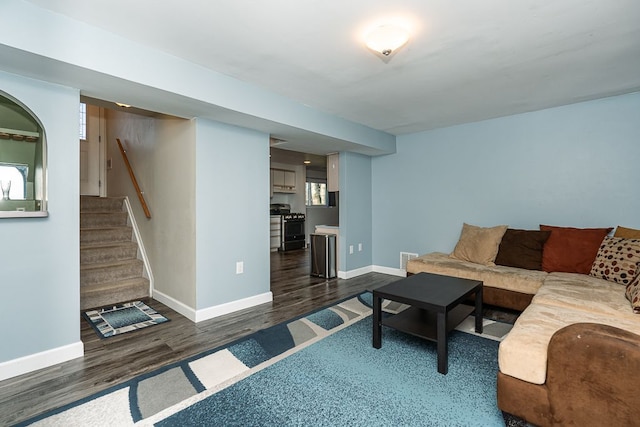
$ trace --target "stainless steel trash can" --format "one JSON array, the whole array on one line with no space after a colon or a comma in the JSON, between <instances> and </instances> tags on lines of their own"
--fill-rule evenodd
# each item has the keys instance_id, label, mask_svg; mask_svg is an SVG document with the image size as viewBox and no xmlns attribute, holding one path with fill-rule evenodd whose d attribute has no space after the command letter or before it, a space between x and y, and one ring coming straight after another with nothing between
<instances>
[{"instance_id":1,"label":"stainless steel trash can","mask_svg":"<svg viewBox=\"0 0 640 427\"><path fill-rule=\"evenodd\" d=\"M326 279L335 278L337 274L336 269L336 234L310 234L311 252L311 276L326 278Z\"/></svg>"}]
</instances>

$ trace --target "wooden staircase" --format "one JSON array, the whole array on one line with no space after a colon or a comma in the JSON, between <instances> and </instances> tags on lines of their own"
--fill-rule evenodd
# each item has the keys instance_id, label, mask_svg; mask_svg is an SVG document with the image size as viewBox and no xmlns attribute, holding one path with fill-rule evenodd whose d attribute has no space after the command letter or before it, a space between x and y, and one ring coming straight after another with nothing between
<instances>
[{"instance_id":1,"label":"wooden staircase","mask_svg":"<svg viewBox=\"0 0 640 427\"><path fill-rule=\"evenodd\" d=\"M80 211L80 272L81 310L109 305L149 297L149 280L145 277L143 262L138 258L139 248L133 236L133 230L128 221L128 214L124 207L124 197L106 198L81 196Z\"/></svg>"}]
</instances>

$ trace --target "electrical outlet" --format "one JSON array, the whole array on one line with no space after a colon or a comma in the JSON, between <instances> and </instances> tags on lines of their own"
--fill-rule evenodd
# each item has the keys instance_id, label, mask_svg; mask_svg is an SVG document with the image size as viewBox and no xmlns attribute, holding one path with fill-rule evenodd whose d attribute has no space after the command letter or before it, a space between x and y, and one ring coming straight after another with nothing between
<instances>
[{"instance_id":1,"label":"electrical outlet","mask_svg":"<svg viewBox=\"0 0 640 427\"><path fill-rule=\"evenodd\" d=\"M354 247L355 246L351 245L349 247L349 253L352 254L354 253Z\"/></svg>"},{"instance_id":2,"label":"electrical outlet","mask_svg":"<svg viewBox=\"0 0 640 427\"><path fill-rule=\"evenodd\" d=\"M358 246L358 251L362 251L362 243L359 243Z\"/></svg>"},{"instance_id":3,"label":"electrical outlet","mask_svg":"<svg viewBox=\"0 0 640 427\"><path fill-rule=\"evenodd\" d=\"M243 262L241 261L237 262L236 263L236 274L242 274L243 272Z\"/></svg>"}]
</instances>

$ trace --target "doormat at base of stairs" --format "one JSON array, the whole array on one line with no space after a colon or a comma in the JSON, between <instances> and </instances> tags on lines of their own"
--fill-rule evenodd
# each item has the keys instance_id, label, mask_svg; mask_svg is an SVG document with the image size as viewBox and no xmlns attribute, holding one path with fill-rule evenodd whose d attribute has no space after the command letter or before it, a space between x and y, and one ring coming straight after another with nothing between
<instances>
[{"instance_id":1,"label":"doormat at base of stairs","mask_svg":"<svg viewBox=\"0 0 640 427\"><path fill-rule=\"evenodd\" d=\"M169 321L169 319L163 316L147 305L140 301L134 301L82 312L83 316L93 328L100 338L106 338L141 329Z\"/></svg>"}]
</instances>

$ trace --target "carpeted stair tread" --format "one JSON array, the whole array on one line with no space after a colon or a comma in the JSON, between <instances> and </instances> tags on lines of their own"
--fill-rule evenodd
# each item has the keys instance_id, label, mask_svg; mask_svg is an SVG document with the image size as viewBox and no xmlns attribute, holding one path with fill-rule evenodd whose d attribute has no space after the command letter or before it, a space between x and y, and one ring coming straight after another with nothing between
<instances>
[{"instance_id":1,"label":"carpeted stair tread","mask_svg":"<svg viewBox=\"0 0 640 427\"><path fill-rule=\"evenodd\" d=\"M123 210L124 197L92 197L82 196L80 200L80 212L90 212L101 211L103 212L110 211L114 212Z\"/></svg>"},{"instance_id":2,"label":"carpeted stair tread","mask_svg":"<svg viewBox=\"0 0 640 427\"><path fill-rule=\"evenodd\" d=\"M143 262L137 259L129 260L106 263L102 263L85 265L80 265L80 280L81 286L91 285L96 283L103 282L116 281L138 277L142 276L143 268Z\"/></svg>"},{"instance_id":3,"label":"carpeted stair tread","mask_svg":"<svg viewBox=\"0 0 640 427\"><path fill-rule=\"evenodd\" d=\"M109 281L96 283L89 286L82 287L83 293L89 294L97 292L108 289L113 289L122 288L130 286L149 285L149 279L142 277L135 277L137 278L132 278L115 281Z\"/></svg>"},{"instance_id":4,"label":"carpeted stair tread","mask_svg":"<svg viewBox=\"0 0 640 427\"><path fill-rule=\"evenodd\" d=\"M135 278L113 282L108 282L98 283L85 287L81 287L81 310L92 308L105 306L122 302L135 300L149 297L149 280L142 277Z\"/></svg>"},{"instance_id":5,"label":"carpeted stair tread","mask_svg":"<svg viewBox=\"0 0 640 427\"><path fill-rule=\"evenodd\" d=\"M131 241L133 229L130 227L99 227L95 228L80 228L80 242L81 244L100 242L120 242Z\"/></svg>"},{"instance_id":6,"label":"carpeted stair tread","mask_svg":"<svg viewBox=\"0 0 640 427\"><path fill-rule=\"evenodd\" d=\"M85 212L81 213L80 224L81 229L84 228L117 227L127 226L127 222L128 216L127 212L122 211L120 212Z\"/></svg>"},{"instance_id":7,"label":"carpeted stair tread","mask_svg":"<svg viewBox=\"0 0 640 427\"><path fill-rule=\"evenodd\" d=\"M89 231L102 230L127 229L132 229L131 225L126 224L128 225L104 225L86 226L82 226L80 227L80 231Z\"/></svg>"},{"instance_id":8,"label":"carpeted stair tread","mask_svg":"<svg viewBox=\"0 0 640 427\"><path fill-rule=\"evenodd\" d=\"M107 268L125 266L132 264L139 265L143 265L141 260L136 259L132 260L127 260L101 263L98 265L81 265L81 271L88 271L101 268Z\"/></svg>"},{"instance_id":9,"label":"carpeted stair tread","mask_svg":"<svg viewBox=\"0 0 640 427\"><path fill-rule=\"evenodd\" d=\"M116 242L89 242L81 244L81 249L104 248L118 247L129 246L137 247L136 242L132 241L120 242L114 241Z\"/></svg>"},{"instance_id":10,"label":"carpeted stair tread","mask_svg":"<svg viewBox=\"0 0 640 427\"><path fill-rule=\"evenodd\" d=\"M138 247L136 243L131 241L125 242L111 242L105 243L95 242L81 245L80 250L80 264L85 265L102 263L106 263L131 259L135 259L137 256Z\"/></svg>"}]
</instances>

